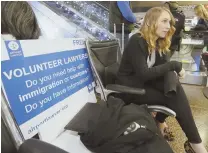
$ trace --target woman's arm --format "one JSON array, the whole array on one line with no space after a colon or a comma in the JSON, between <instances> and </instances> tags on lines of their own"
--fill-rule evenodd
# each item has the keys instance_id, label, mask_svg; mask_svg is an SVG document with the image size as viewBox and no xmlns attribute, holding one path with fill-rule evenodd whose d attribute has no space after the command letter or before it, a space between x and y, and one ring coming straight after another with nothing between
<instances>
[{"instance_id":1,"label":"woman's arm","mask_svg":"<svg viewBox=\"0 0 208 153\"><path fill-rule=\"evenodd\" d=\"M129 3L131 2L127 1L117 1L117 5L119 9L122 14L123 17L128 21L132 23L136 23L136 18L131 9Z\"/></svg>"},{"instance_id":2,"label":"woman's arm","mask_svg":"<svg viewBox=\"0 0 208 153\"><path fill-rule=\"evenodd\" d=\"M165 73L169 71L175 71L178 73L180 72L182 68L182 64L176 61L173 61L169 62L156 66L149 68L148 67L146 58L144 53L147 50L143 51L142 50L143 47L140 46L139 39L143 39L138 36L134 35L130 40L127 47L126 48L129 53L129 57L131 57L132 64L136 73L139 77L145 81L151 80L161 76L164 76Z\"/></svg>"}]
</instances>

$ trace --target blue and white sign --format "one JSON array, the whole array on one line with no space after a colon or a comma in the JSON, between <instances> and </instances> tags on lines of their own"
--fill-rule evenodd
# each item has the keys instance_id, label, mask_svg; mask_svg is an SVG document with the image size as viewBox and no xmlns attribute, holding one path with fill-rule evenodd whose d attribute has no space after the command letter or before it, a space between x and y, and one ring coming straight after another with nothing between
<instances>
[{"instance_id":1,"label":"blue and white sign","mask_svg":"<svg viewBox=\"0 0 208 153\"><path fill-rule=\"evenodd\" d=\"M39 40L17 41L5 41L6 50L3 50L5 56L1 60L2 68L1 74L4 90L17 123L20 127L25 138L29 138L38 132L38 127L59 115L59 114L70 106L68 104L73 102L75 106L80 101L66 100L72 95L86 87L88 92L91 92L93 88L93 77L88 59L88 55L85 47L83 39L67 39L63 40ZM50 109L57 104L56 109L52 110Z\"/></svg>"}]
</instances>

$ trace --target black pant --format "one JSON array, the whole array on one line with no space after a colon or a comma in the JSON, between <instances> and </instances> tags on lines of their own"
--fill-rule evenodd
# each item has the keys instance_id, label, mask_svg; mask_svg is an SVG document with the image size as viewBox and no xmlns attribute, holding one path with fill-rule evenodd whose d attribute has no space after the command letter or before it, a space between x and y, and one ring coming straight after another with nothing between
<instances>
[{"instance_id":1,"label":"black pant","mask_svg":"<svg viewBox=\"0 0 208 153\"><path fill-rule=\"evenodd\" d=\"M199 134L195 123L192 114L188 100L182 87L179 81L178 81L176 90L177 94L174 96L170 98L164 96L164 93L163 88L164 84L161 79L160 80L156 80L145 84L144 89L146 90L146 94L144 95L132 95L126 94L118 95L116 96L122 99L127 103L134 103L139 105L143 104L154 105L162 105L167 107L171 109L176 112L176 118L181 127L186 135L190 143L201 143L202 141ZM160 122L163 123L167 117L167 115L161 113L157 113L156 119Z\"/></svg>"}]
</instances>

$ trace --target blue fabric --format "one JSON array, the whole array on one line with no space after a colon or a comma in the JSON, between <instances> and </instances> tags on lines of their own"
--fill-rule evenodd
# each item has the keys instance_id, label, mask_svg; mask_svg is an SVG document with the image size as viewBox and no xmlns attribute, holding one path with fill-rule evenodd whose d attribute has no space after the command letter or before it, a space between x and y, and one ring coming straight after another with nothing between
<instances>
[{"instance_id":1,"label":"blue fabric","mask_svg":"<svg viewBox=\"0 0 208 153\"><path fill-rule=\"evenodd\" d=\"M208 21L205 20L201 18L198 20L198 22L195 28L198 26L198 30L200 25L201 27L200 29L203 30L208 30ZM204 27L202 27L202 26L203 26Z\"/></svg>"},{"instance_id":2,"label":"blue fabric","mask_svg":"<svg viewBox=\"0 0 208 153\"><path fill-rule=\"evenodd\" d=\"M200 19L202 18L199 19L197 24L205 24L205 23L204 19Z\"/></svg>"},{"instance_id":3,"label":"blue fabric","mask_svg":"<svg viewBox=\"0 0 208 153\"><path fill-rule=\"evenodd\" d=\"M130 7L129 2L130 1L117 1L117 5L122 14L123 17L128 21L132 23L136 23L136 18L133 13Z\"/></svg>"}]
</instances>

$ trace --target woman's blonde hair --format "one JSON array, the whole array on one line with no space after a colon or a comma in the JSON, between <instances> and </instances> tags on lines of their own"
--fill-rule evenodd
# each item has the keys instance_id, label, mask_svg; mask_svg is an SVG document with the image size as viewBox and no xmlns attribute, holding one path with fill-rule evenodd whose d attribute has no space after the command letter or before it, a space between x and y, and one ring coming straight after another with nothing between
<instances>
[{"instance_id":1,"label":"woman's blonde hair","mask_svg":"<svg viewBox=\"0 0 208 153\"><path fill-rule=\"evenodd\" d=\"M199 16L199 17L204 19L207 20L208 20L208 12L206 8L205 9L204 5L200 4L198 5L194 8L194 10L197 16Z\"/></svg>"},{"instance_id":2,"label":"woman's blonde hair","mask_svg":"<svg viewBox=\"0 0 208 153\"><path fill-rule=\"evenodd\" d=\"M21 1L2 1L1 4L1 16L2 14L1 23L1 33L4 34L10 34L14 36L15 38L20 40L25 39L38 39L41 33L40 30L36 17L31 7L27 2Z\"/></svg>"},{"instance_id":3,"label":"woman's blonde hair","mask_svg":"<svg viewBox=\"0 0 208 153\"><path fill-rule=\"evenodd\" d=\"M171 44L171 38L175 31L174 24L175 24L175 20L173 16L169 10L167 8L163 7L154 7L149 10L148 10L146 14L142 25L139 31L139 32L143 38L147 41L148 45L148 50L150 54L155 48L156 50L156 41L158 41L158 49L160 53L165 53L170 51L169 48ZM165 11L169 13L171 18L170 25L170 29L167 34L165 38L162 39L157 37L156 33L157 27L157 23L160 16L163 11Z\"/></svg>"}]
</instances>

